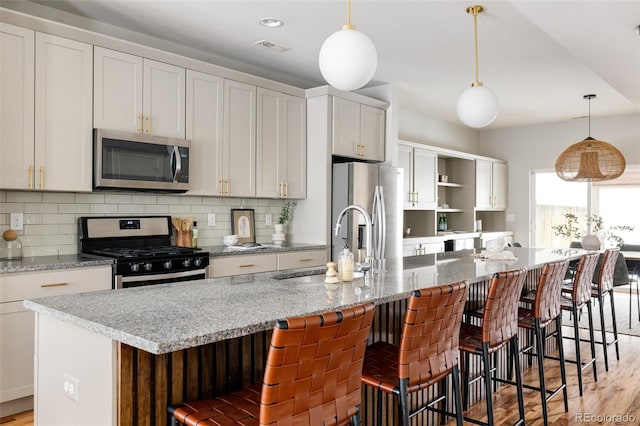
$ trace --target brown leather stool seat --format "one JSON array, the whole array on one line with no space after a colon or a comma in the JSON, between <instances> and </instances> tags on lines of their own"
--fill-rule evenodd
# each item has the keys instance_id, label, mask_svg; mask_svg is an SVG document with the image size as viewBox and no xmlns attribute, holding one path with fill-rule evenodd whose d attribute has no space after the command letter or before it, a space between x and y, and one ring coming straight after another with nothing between
<instances>
[{"instance_id":1,"label":"brown leather stool seat","mask_svg":"<svg viewBox=\"0 0 640 426\"><path fill-rule=\"evenodd\" d=\"M278 321L274 329L267 358L263 382L233 393L211 399L188 402L169 408L173 425L183 424L192 426L219 425L321 424L332 425L360 424L361 382L362 365L374 311L373 304L367 303L338 311Z\"/></svg>"},{"instance_id":2,"label":"brown leather stool seat","mask_svg":"<svg viewBox=\"0 0 640 426\"><path fill-rule=\"evenodd\" d=\"M566 362L575 363L577 367L579 390L580 397L583 395L583 371L591 364L593 371L594 381L597 381L597 377L595 353L595 344L591 300L591 283L598 259L598 253L592 253L581 256L579 260L574 274L572 286L568 294L564 285L560 301L562 310L572 312L574 335L573 337L563 336L564 339L575 340L575 345L576 359L565 359ZM591 358L583 362L580 347L581 339L579 333L579 329L578 318L579 312L586 304L589 324L589 340L591 352ZM548 338L555 336L557 332L546 336Z\"/></svg>"},{"instance_id":3,"label":"brown leather stool seat","mask_svg":"<svg viewBox=\"0 0 640 426\"><path fill-rule=\"evenodd\" d=\"M484 378L487 419L487 423L466 417L464 419L477 424L494 425L494 420L492 396L492 386L493 382L507 383L516 385L518 401L519 421L515 424L523 424L525 419L522 381L518 353L518 303L527 273L526 269L522 268L503 272L495 273L490 281L486 299L482 312L482 322L480 326L466 323L461 324L460 339L460 349L464 356L463 383L465 387L464 398L464 410L468 408L469 402L468 389L471 382L469 379L470 355L477 355L482 357L483 374L475 379ZM511 355L510 359L515 365L516 382L499 378L492 374L490 355L504 347L508 344Z\"/></svg>"},{"instance_id":4,"label":"brown leather stool seat","mask_svg":"<svg viewBox=\"0 0 640 426\"><path fill-rule=\"evenodd\" d=\"M618 247L605 250L601 258L600 267L598 270L596 284L592 284L591 289L591 297L597 300L599 309L600 318L601 340L594 343L603 345L605 366L605 370L608 371L608 349L611 345L615 345L616 357L620 361L619 351L617 325L613 290L614 280L614 274L620 250ZM605 327L604 310L604 303L606 295L610 295L610 301L612 318L613 340L608 341Z\"/></svg>"},{"instance_id":5,"label":"brown leather stool seat","mask_svg":"<svg viewBox=\"0 0 640 426\"><path fill-rule=\"evenodd\" d=\"M443 408L434 408L435 404L444 400L443 395L411 413L408 396L433 385L450 376L452 377L457 424L463 425L459 371L458 346L460 327L462 321L464 305L468 294L468 284L466 280L445 285L413 291L405 313L399 347L385 342L377 342L367 348L363 369L362 383L378 390L377 411L377 424L382 425L382 392L397 396L403 426L408 426L413 415L425 409L437 412L445 415L454 416ZM387 424L397 424L391 419L387 419ZM442 389L447 389L446 380Z\"/></svg>"},{"instance_id":6,"label":"brown leather stool seat","mask_svg":"<svg viewBox=\"0 0 640 426\"><path fill-rule=\"evenodd\" d=\"M518 307L518 326L527 330L535 335L535 343L536 353L534 354L532 343L520 351L529 355L530 366L533 354L537 357L539 383L538 387L522 383L525 388L540 391L544 425L548 425L548 411L547 402L562 390L565 412L568 412L568 402L565 364L562 337L561 307L560 302L562 284L569 265L568 259L563 261L551 262L544 265L539 279L531 308ZM547 326L551 323L555 323L560 365L561 383L556 389L551 390L547 389L544 371L544 358L548 358L544 353L544 341L543 334Z\"/></svg>"}]
</instances>

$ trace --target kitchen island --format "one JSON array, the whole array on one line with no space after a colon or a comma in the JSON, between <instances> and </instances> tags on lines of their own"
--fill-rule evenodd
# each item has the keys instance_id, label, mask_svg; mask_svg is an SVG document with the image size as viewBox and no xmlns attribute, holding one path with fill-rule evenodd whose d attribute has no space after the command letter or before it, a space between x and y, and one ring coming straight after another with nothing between
<instances>
[{"instance_id":1,"label":"kitchen island","mask_svg":"<svg viewBox=\"0 0 640 426\"><path fill-rule=\"evenodd\" d=\"M474 283L473 297L478 297L493 272L522 267L529 268L527 286L534 286L541 266L547 262L565 258L576 259L586 251L513 248L517 261L489 261L476 258L472 251L452 252L387 260L387 272L366 282L362 279L343 284L324 285L324 269L260 274L159 285L148 287L28 300L23 304L37 313L36 332L36 424L141 424L166 425L166 406L183 400L214 395L241 387L261 378L271 330L277 319L333 310L367 301L374 301L377 310L370 340L396 340L406 300L412 290L464 279ZM371 407L365 407L365 417L370 415Z\"/></svg>"}]
</instances>

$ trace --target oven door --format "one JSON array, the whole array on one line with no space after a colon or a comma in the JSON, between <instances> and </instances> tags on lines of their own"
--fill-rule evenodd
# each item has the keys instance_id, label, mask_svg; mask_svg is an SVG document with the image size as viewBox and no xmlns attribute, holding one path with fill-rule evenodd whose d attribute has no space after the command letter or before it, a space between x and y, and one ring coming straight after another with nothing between
<instances>
[{"instance_id":1,"label":"oven door","mask_svg":"<svg viewBox=\"0 0 640 426\"><path fill-rule=\"evenodd\" d=\"M163 190L179 192L183 192L189 189L189 152L190 142L186 140L100 129L94 129L94 188L118 188Z\"/></svg>"},{"instance_id":2,"label":"oven door","mask_svg":"<svg viewBox=\"0 0 640 426\"><path fill-rule=\"evenodd\" d=\"M116 275L114 281L115 288L118 289L135 287L160 284L196 280L207 278L207 268L194 270L175 272L160 274L144 275L130 276Z\"/></svg>"}]
</instances>

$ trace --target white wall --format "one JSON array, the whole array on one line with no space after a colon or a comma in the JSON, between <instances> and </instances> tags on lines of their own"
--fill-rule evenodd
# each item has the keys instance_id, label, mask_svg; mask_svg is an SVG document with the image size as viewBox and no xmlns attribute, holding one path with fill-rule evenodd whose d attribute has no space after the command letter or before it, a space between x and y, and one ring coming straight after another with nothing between
<instances>
[{"instance_id":1,"label":"white wall","mask_svg":"<svg viewBox=\"0 0 640 426\"><path fill-rule=\"evenodd\" d=\"M515 221L506 224L515 231L514 239L526 246L529 242L530 200L530 180L531 172L537 170L553 170L556 159L562 151L572 144L582 141L588 134L588 124L586 119L560 123L504 129L480 131L479 154L507 160L509 164L508 192L509 200L508 213L515 214ZM591 118L591 136L610 143L618 148L624 155L628 164L636 165L640 164L640 114L597 119Z\"/></svg>"}]
</instances>

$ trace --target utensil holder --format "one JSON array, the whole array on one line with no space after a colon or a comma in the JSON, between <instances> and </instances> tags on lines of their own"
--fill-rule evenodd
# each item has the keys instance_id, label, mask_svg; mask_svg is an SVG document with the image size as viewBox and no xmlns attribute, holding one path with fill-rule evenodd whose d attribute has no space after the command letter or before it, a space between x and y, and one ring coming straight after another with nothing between
<instances>
[{"instance_id":1,"label":"utensil holder","mask_svg":"<svg viewBox=\"0 0 640 426\"><path fill-rule=\"evenodd\" d=\"M177 231L176 240L176 246L185 247L192 247L192 243L191 232L189 231Z\"/></svg>"}]
</instances>

